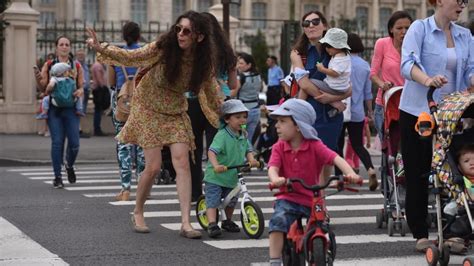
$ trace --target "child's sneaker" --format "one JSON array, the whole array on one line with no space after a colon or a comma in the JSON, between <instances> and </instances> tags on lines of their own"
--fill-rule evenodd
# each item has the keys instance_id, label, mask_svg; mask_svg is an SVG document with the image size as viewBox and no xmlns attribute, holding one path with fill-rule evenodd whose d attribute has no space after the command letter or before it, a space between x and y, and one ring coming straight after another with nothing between
<instances>
[{"instance_id":1,"label":"child's sneaker","mask_svg":"<svg viewBox=\"0 0 474 266\"><path fill-rule=\"evenodd\" d=\"M48 119L48 114L46 113L40 113L38 114L34 117L38 120L43 120Z\"/></svg>"},{"instance_id":2,"label":"child's sneaker","mask_svg":"<svg viewBox=\"0 0 474 266\"><path fill-rule=\"evenodd\" d=\"M230 220L224 220L221 225L222 229L226 230L228 232L234 232L232 233L240 232L240 229L238 225L232 221Z\"/></svg>"},{"instance_id":3,"label":"child's sneaker","mask_svg":"<svg viewBox=\"0 0 474 266\"><path fill-rule=\"evenodd\" d=\"M209 237L214 238L215 238L220 235L221 235L222 231L221 230L217 224L218 223L210 223L208 228L207 230Z\"/></svg>"}]
</instances>

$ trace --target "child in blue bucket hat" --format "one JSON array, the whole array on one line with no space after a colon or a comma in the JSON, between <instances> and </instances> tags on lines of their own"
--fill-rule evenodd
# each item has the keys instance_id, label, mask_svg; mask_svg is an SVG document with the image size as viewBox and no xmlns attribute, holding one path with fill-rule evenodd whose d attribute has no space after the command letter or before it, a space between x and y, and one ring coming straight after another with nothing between
<instances>
[{"instance_id":1,"label":"child in blue bucket hat","mask_svg":"<svg viewBox=\"0 0 474 266\"><path fill-rule=\"evenodd\" d=\"M311 186L320 183L320 174L324 165L336 165L352 183L360 182L361 177L357 175L346 161L326 146L318 137L317 131L312 126L316 119L316 113L309 103L300 99L289 99L269 115L277 121L276 127L279 138L278 142L273 145L272 152L268 165L268 176L272 185L276 187L282 186L290 176L303 179L305 183ZM293 193L283 193L277 196L274 207L274 212L269 223L270 265L281 265L282 250L284 237L293 222L300 216L309 217L313 193L299 186L293 186Z\"/></svg>"}]
</instances>

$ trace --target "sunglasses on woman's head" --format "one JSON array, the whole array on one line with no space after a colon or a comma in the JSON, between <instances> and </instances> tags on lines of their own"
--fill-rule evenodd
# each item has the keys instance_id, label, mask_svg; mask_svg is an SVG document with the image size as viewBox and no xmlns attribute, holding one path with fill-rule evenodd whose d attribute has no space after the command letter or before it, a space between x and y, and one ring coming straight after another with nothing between
<instances>
[{"instance_id":1,"label":"sunglasses on woman's head","mask_svg":"<svg viewBox=\"0 0 474 266\"><path fill-rule=\"evenodd\" d=\"M468 5L468 0L457 0L458 5L462 5L464 3L466 5Z\"/></svg>"},{"instance_id":2,"label":"sunglasses on woman's head","mask_svg":"<svg viewBox=\"0 0 474 266\"><path fill-rule=\"evenodd\" d=\"M309 27L311 22L314 26L318 26L320 24L321 20L320 18L315 18L311 20L305 20L302 22L302 26L305 27Z\"/></svg>"},{"instance_id":3,"label":"sunglasses on woman's head","mask_svg":"<svg viewBox=\"0 0 474 266\"><path fill-rule=\"evenodd\" d=\"M175 25L174 30L176 34L180 34L181 33L186 36L191 34L192 32L192 30L188 28L184 27L180 25Z\"/></svg>"}]
</instances>

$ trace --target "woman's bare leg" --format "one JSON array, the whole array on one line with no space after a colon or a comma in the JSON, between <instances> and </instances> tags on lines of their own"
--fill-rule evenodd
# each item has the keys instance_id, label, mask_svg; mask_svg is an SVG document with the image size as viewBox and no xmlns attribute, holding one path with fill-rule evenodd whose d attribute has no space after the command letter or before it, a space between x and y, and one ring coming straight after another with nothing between
<instances>
[{"instance_id":1,"label":"woman's bare leg","mask_svg":"<svg viewBox=\"0 0 474 266\"><path fill-rule=\"evenodd\" d=\"M189 161L189 145L184 143L176 143L171 145L170 146L171 156L172 158L173 166L176 172L176 185L178 197L180 203L180 207L182 224L182 228L185 232L193 229L190 223L191 183L191 177Z\"/></svg>"},{"instance_id":2,"label":"woman's bare leg","mask_svg":"<svg viewBox=\"0 0 474 266\"><path fill-rule=\"evenodd\" d=\"M162 147L155 147L157 148L144 149L145 163L145 168L141 174L138 184L136 194L136 204L134 210L134 215L137 226L145 226L144 215L144 206L147 196L151 189L153 184L154 178L159 172L161 167L161 159L162 161L161 152Z\"/></svg>"}]
</instances>

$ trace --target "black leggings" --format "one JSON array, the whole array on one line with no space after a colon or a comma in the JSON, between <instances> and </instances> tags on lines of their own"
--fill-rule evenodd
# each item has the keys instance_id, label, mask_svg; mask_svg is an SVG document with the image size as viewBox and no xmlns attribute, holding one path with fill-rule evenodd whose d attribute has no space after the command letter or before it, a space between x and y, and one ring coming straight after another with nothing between
<instances>
[{"instance_id":1,"label":"black leggings","mask_svg":"<svg viewBox=\"0 0 474 266\"><path fill-rule=\"evenodd\" d=\"M367 170L370 168L374 168L369 152L365 148L363 144L363 133L364 121L359 122L347 122L343 123L342 131L339 137L338 144L338 152L340 156L344 158L343 153L344 146L345 142L345 134L346 127L348 132L348 136L354 151L360 159L364 165ZM336 175L341 174L341 172L336 166Z\"/></svg>"},{"instance_id":2,"label":"black leggings","mask_svg":"<svg viewBox=\"0 0 474 266\"><path fill-rule=\"evenodd\" d=\"M401 149L404 166L405 176L407 189L406 190L406 211L407 221L414 238L417 239L428 237L428 228L426 223L428 199L428 174L431 168L432 152L432 138L425 139L421 139L419 135L414 128L417 121L417 117L400 110L400 119Z\"/></svg>"},{"instance_id":3,"label":"black leggings","mask_svg":"<svg viewBox=\"0 0 474 266\"><path fill-rule=\"evenodd\" d=\"M218 130L212 126L208 121L203 113L199 102L197 98L192 99L188 99L188 114L190 118L193 132L195 138L195 142L196 148L194 151L195 162L194 163L190 157L190 165L192 181L192 201L196 201L198 197L202 195L202 182L203 178L202 173L202 166L203 144L203 136L205 131L206 137L206 143L208 148L210 146L214 137Z\"/></svg>"}]
</instances>

